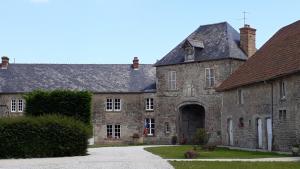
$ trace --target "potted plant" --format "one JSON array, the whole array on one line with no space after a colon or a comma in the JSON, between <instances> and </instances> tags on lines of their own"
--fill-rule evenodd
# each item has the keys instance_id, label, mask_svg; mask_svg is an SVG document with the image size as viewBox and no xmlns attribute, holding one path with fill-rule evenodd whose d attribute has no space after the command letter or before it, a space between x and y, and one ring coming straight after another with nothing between
<instances>
[{"instance_id":1,"label":"potted plant","mask_svg":"<svg viewBox=\"0 0 300 169\"><path fill-rule=\"evenodd\" d=\"M296 144L292 146L292 152L293 156L299 156L299 152L300 154L299 150L300 150L299 144Z\"/></svg>"}]
</instances>

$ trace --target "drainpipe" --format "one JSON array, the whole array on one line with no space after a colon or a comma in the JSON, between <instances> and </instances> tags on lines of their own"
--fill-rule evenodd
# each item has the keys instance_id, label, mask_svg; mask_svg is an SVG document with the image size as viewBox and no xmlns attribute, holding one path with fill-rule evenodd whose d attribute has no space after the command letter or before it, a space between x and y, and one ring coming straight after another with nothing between
<instances>
[{"instance_id":1,"label":"drainpipe","mask_svg":"<svg viewBox=\"0 0 300 169\"><path fill-rule=\"evenodd\" d=\"M273 91L274 93L273 87L274 89L273 85L273 81L271 81L271 118L272 122L271 125L272 123L271 129L272 127L272 143L271 147L272 145L271 149L272 151L274 136L273 138L273 133L274 129L273 131L273 127L274 123L273 125L274 122L273 117L274 107L273 109L274 103L274 97L273 99L274 96Z\"/></svg>"}]
</instances>

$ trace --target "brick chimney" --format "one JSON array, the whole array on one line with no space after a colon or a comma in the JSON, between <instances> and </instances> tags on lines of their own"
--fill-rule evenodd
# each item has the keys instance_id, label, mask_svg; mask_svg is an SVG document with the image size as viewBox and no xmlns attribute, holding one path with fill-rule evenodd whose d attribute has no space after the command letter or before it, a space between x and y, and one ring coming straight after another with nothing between
<instances>
[{"instance_id":1,"label":"brick chimney","mask_svg":"<svg viewBox=\"0 0 300 169\"><path fill-rule=\"evenodd\" d=\"M139 67L139 61L138 57L134 57L132 66L134 70L137 70Z\"/></svg>"},{"instance_id":2,"label":"brick chimney","mask_svg":"<svg viewBox=\"0 0 300 169\"><path fill-rule=\"evenodd\" d=\"M3 56L2 58L1 69L7 69L9 62L9 58L7 56Z\"/></svg>"},{"instance_id":3,"label":"brick chimney","mask_svg":"<svg viewBox=\"0 0 300 169\"><path fill-rule=\"evenodd\" d=\"M245 24L244 27L240 28L240 46L242 50L246 53L248 57L251 57L256 51L256 29L250 27L250 25Z\"/></svg>"}]
</instances>

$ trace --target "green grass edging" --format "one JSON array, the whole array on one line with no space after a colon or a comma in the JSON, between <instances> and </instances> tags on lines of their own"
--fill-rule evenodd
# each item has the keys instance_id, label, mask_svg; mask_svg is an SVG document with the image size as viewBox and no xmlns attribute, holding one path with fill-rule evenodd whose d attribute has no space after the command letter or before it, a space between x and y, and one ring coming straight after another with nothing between
<instances>
[{"instance_id":1,"label":"green grass edging","mask_svg":"<svg viewBox=\"0 0 300 169\"><path fill-rule=\"evenodd\" d=\"M176 169L299 169L300 163L300 162L210 162L190 161L169 161L170 164Z\"/></svg>"},{"instance_id":2,"label":"green grass edging","mask_svg":"<svg viewBox=\"0 0 300 169\"><path fill-rule=\"evenodd\" d=\"M282 157L287 157L288 155L279 154L272 152L260 152L252 151L234 150L226 148L218 148L217 147L215 151L206 151L199 148L197 151L199 154L199 159L212 159L221 158L228 159L232 158L239 159L246 159L261 158ZM145 150L157 155L158 155L163 158L168 159L184 159L184 153L189 150L193 149L193 145L182 145L180 146L171 146L153 147L149 147L145 148Z\"/></svg>"}]
</instances>

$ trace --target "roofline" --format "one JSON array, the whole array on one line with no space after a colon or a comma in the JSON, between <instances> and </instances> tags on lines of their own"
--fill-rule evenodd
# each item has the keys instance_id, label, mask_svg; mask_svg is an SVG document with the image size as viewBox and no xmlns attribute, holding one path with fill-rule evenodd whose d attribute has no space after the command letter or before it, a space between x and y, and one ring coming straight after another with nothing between
<instances>
[{"instance_id":1,"label":"roofline","mask_svg":"<svg viewBox=\"0 0 300 169\"><path fill-rule=\"evenodd\" d=\"M131 63L125 64L82 64L78 63L74 64L62 63L9 63L9 65L132 65ZM155 65L153 64L138 64L141 65Z\"/></svg>"},{"instance_id":2,"label":"roofline","mask_svg":"<svg viewBox=\"0 0 300 169\"><path fill-rule=\"evenodd\" d=\"M155 91L151 91L143 92L144 91L140 92L96 92L88 91L91 92L93 94L137 94L152 93L156 93L156 89ZM0 92L0 96L2 94L22 94L31 93L29 92Z\"/></svg>"},{"instance_id":3,"label":"roofline","mask_svg":"<svg viewBox=\"0 0 300 169\"><path fill-rule=\"evenodd\" d=\"M238 88L252 85L263 82L275 80L279 78L280 78L293 75L299 73L300 73L300 69L295 71L294 71L278 75L262 80L255 81L248 83L236 85L226 88L222 89L223 88L219 89L218 88L217 86L216 90L218 92L223 92L233 90Z\"/></svg>"},{"instance_id":4,"label":"roofline","mask_svg":"<svg viewBox=\"0 0 300 169\"><path fill-rule=\"evenodd\" d=\"M208 60L196 61L184 62L172 64L156 65L153 66L155 67L159 67L168 66L179 65L183 64L196 63L208 62L212 61L227 60L235 60L246 61L247 59L234 58L230 57L229 58L225 58L213 59Z\"/></svg>"}]
</instances>

